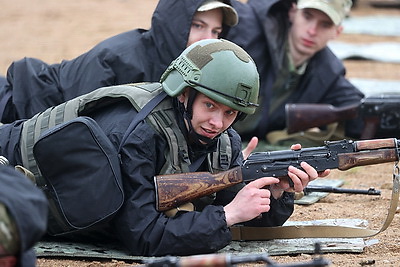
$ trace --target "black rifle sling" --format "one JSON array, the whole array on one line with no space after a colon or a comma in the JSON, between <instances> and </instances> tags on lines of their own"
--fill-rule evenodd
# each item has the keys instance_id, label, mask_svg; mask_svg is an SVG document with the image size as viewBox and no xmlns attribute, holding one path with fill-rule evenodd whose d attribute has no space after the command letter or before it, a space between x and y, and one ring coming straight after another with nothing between
<instances>
[{"instance_id":1,"label":"black rifle sling","mask_svg":"<svg viewBox=\"0 0 400 267\"><path fill-rule=\"evenodd\" d=\"M122 145L123 145L130 134L141 121L145 119L156 106L164 100L167 95L165 91L162 91L162 92L153 98L140 110L136 116L131 122L126 131L122 139L119 148L119 152L121 149Z\"/></svg>"},{"instance_id":2,"label":"black rifle sling","mask_svg":"<svg viewBox=\"0 0 400 267\"><path fill-rule=\"evenodd\" d=\"M164 100L167 96L166 92L162 91L161 93L153 98L140 110L136 116L131 122L121 141L119 149L120 152L122 146L125 142L129 135L141 121L145 119L156 106ZM192 172L196 171L201 165L204 160L206 156L203 156L196 160L196 161L189 165L189 170Z\"/></svg>"},{"instance_id":3,"label":"black rifle sling","mask_svg":"<svg viewBox=\"0 0 400 267\"><path fill-rule=\"evenodd\" d=\"M399 169L396 164L393 176L393 186L390 204L386 218L382 226L379 230L368 229L364 228L335 225L300 225L271 227L257 227L235 226L231 227L232 240L260 240L283 239L306 238L363 238L375 236L388 228L394 217L398 205L399 199L400 180Z\"/></svg>"}]
</instances>

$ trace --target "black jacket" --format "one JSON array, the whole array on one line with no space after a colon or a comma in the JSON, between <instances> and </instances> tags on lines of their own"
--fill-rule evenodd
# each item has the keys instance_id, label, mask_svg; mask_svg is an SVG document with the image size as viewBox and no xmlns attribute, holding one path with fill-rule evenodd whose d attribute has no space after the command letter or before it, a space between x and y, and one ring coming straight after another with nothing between
<instances>
[{"instance_id":1,"label":"black jacket","mask_svg":"<svg viewBox=\"0 0 400 267\"><path fill-rule=\"evenodd\" d=\"M33 184L27 177L16 171L11 167L0 165L0 202L4 204L12 215L17 225L19 231L20 241L20 249L21 253L17 256L17 266L24 267L31 267L36 266L36 257L33 248L35 244L45 233L47 222L47 201L43 193L37 188Z\"/></svg>"},{"instance_id":2,"label":"black jacket","mask_svg":"<svg viewBox=\"0 0 400 267\"><path fill-rule=\"evenodd\" d=\"M234 197L240 187L236 187L218 192L215 200L200 211L183 213L176 217L170 218L156 210L154 176L160 173L161 169L166 161L166 151L170 150L165 136L156 131L154 127L142 121L129 135L120 152L121 167L125 200L123 205L111 222L110 230L125 246L130 254L148 256L177 255L185 255L215 252L229 244L231 240L231 233L226 224L223 206L229 203ZM126 101L113 104L86 114L95 120L117 149L131 122L137 113L130 103ZM250 225L276 226L284 223L293 212L293 194L287 193L278 200L272 200L270 212L263 214L263 218L249 222ZM18 150L19 142L14 137L12 142L1 137L15 136L20 132L21 126L20 122L0 126L0 154L5 156L14 164L22 164ZM241 150L241 140L235 130L228 130L232 145L232 159L230 168L240 165L243 160ZM192 147L191 163L204 154L216 150L216 145L206 150ZM208 171L204 165L199 171Z\"/></svg>"},{"instance_id":3,"label":"black jacket","mask_svg":"<svg viewBox=\"0 0 400 267\"><path fill-rule=\"evenodd\" d=\"M13 62L7 73L7 83L4 87L0 87L0 120L4 123L9 123L15 120L29 118L40 111L96 89L105 86L147 81L157 82L172 60L176 58L186 47L193 17L197 9L204 0L160 0L153 14L151 27L149 30L137 29L120 34L103 41L77 58L50 65L36 58L26 58ZM225 27L222 38L229 27ZM227 4L231 0L225 0Z\"/></svg>"},{"instance_id":4,"label":"black jacket","mask_svg":"<svg viewBox=\"0 0 400 267\"><path fill-rule=\"evenodd\" d=\"M235 128L242 134L251 136L255 135L264 138L266 133L275 130L281 130L286 127L285 108L285 103L325 103L337 106L344 106L358 102L365 96L345 78L345 68L341 61L333 54L331 50L327 47L318 52L310 59L305 73L301 79L295 92L269 116L268 112L270 105L271 88L281 67L285 53L284 44L287 38L290 25L288 17L288 13L292 1L280 0L249 0L247 4L237 1L233 2L233 6L238 12L240 18L239 24L230 30L227 38L241 46L252 56L256 63L260 74L260 82L261 88L260 93L261 105L259 112L263 115L258 118L251 116L247 116L247 121L257 121L255 129L240 127ZM347 132L350 136L359 134L359 121L354 122ZM357 132L351 132L357 128Z\"/></svg>"}]
</instances>

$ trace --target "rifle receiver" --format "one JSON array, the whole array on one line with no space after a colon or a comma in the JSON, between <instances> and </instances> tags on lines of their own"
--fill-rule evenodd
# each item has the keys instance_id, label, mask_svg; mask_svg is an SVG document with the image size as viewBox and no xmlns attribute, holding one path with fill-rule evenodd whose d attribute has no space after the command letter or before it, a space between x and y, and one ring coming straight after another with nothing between
<instances>
[{"instance_id":1,"label":"rifle receiver","mask_svg":"<svg viewBox=\"0 0 400 267\"><path fill-rule=\"evenodd\" d=\"M323 171L327 169L335 169L339 168L339 162L338 160L339 154L356 152L354 140L342 140L340 141L326 141L324 146L309 148L303 148L299 150L289 150L265 152L256 152L251 154L244 162L242 166L242 174L244 181L249 181L264 177L287 177L288 167L291 166L301 169L300 163L304 161L311 165L318 171Z\"/></svg>"}]
</instances>

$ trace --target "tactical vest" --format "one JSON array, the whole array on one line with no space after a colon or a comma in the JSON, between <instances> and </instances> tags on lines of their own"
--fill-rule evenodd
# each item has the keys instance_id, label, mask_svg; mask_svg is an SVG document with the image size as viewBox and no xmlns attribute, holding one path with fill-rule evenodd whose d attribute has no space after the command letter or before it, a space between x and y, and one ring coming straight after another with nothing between
<instances>
[{"instance_id":1,"label":"tactical vest","mask_svg":"<svg viewBox=\"0 0 400 267\"><path fill-rule=\"evenodd\" d=\"M23 123L20 146L23 165L33 173L39 184L43 183L40 173L35 161L32 148L41 135L41 134L55 126L75 118L84 114L91 110L97 109L113 103L122 97L128 99L134 108L139 112L150 100L163 91L161 84L157 83L139 83L101 88L82 96L76 98L54 107L49 108ZM164 135L169 145L169 150L165 152L166 162L162 169L161 174L188 172L190 163L187 144L183 135L176 122L172 103L169 97L166 98L154 108L146 118L146 121L158 132ZM218 146L218 150L208 157L208 164L210 172L216 172L229 169L231 159L231 147L230 140L227 133L223 133L219 139Z\"/></svg>"},{"instance_id":2,"label":"tactical vest","mask_svg":"<svg viewBox=\"0 0 400 267\"><path fill-rule=\"evenodd\" d=\"M165 152L166 163L162 167L161 174L189 172L193 167L189 157L187 143L175 119L174 108L170 97L166 97L160 83L140 83L101 88L41 112L23 123L21 136L20 147L23 166L33 173L37 186L44 191L49 202L48 234L53 235L86 236L91 235L91 230L101 229L101 226L114 216L123 203L124 195L121 178L118 152L94 120L84 115L109 105L115 104L122 99L127 99L138 112L122 139L121 146L138 121L145 119L158 133L164 136L168 143L169 148ZM232 154L230 140L227 133L223 133L219 139L217 151L208 156L207 161L210 172L226 171L230 166ZM80 132L83 127L75 127L74 124L87 126L92 130ZM212 201L215 197L214 193L203 200ZM104 200L103 195L109 196L104 205L98 203ZM100 172L96 169L106 166L106 172ZM92 159L90 155L101 158L100 162ZM80 136L85 136L80 144L76 144ZM93 211L94 201L100 207ZM58 145L65 140L69 140L67 145ZM78 208L75 203L78 199Z\"/></svg>"}]
</instances>

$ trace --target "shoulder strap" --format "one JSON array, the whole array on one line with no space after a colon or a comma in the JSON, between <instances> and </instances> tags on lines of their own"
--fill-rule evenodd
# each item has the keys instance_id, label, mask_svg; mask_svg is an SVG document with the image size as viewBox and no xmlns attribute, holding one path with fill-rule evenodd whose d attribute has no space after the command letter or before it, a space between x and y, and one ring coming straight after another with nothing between
<instances>
[{"instance_id":1,"label":"shoulder strap","mask_svg":"<svg viewBox=\"0 0 400 267\"><path fill-rule=\"evenodd\" d=\"M206 156L200 158L194 162L190 163L187 146L186 147L185 143L179 140L184 138L176 127L170 126L172 124L168 118L168 115L161 111L152 113L153 117L159 125L160 130L162 131L167 139L170 146L170 150L172 161L168 165L172 166L164 166L162 172L167 172L166 168L167 169L171 167L175 168L179 166L181 172L193 172L197 170L200 166L206 157ZM119 151L120 151L122 146L130 134L135 128L142 120L146 119L154 109L158 105L164 100L167 95L164 90L160 94L153 98L142 108L134 119L130 124L122 139L120 144ZM178 156L182 158L183 162L178 158ZM175 149L174 145L178 145Z\"/></svg>"},{"instance_id":2,"label":"shoulder strap","mask_svg":"<svg viewBox=\"0 0 400 267\"><path fill-rule=\"evenodd\" d=\"M156 106L163 100L164 100L167 95L165 91L163 91L155 97L150 100L138 113L136 117L132 120L130 124L121 141L120 146L118 151L120 151L121 147L125 142L129 135L135 128L138 124L140 122L145 119Z\"/></svg>"},{"instance_id":3,"label":"shoulder strap","mask_svg":"<svg viewBox=\"0 0 400 267\"><path fill-rule=\"evenodd\" d=\"M218 140L217 149L214 153L209 155L209 163L211 167L212 165L213 171L224 171L229 169L231 164L232 154L232 150L231 141L227 132L226 131L221 134L221 135Z\"/></svg>"}]
</instances>

